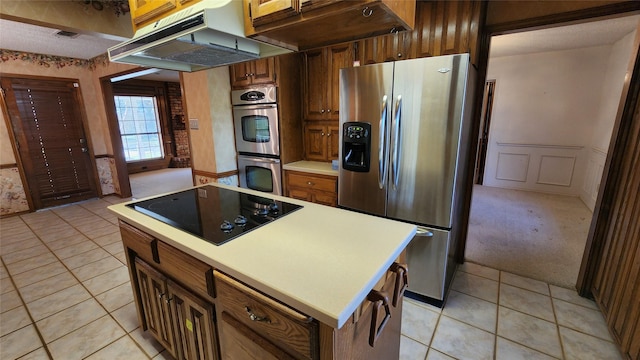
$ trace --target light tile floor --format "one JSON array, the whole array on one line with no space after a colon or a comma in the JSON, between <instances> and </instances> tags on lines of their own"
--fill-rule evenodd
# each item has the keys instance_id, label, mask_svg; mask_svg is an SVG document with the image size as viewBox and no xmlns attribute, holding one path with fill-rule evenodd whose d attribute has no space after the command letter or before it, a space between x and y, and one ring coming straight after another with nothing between
<instances>
[{"instance_id":1,"label":"light tile floor","mask_svg":"<svg viewBox=\"0 0 640 360\"><path fill-rule=\"evenodd\" d=\"M158 343L139 328L116 218L105 207L125 200L114 197L99 199L0 220L0 359L161 359L170 358ZM451 288L446 306L441 309L407 299L404 304L400 359L621 359L620 355L608 332L601 314L593 302L577 296L577 292L466 262L459 268Z\"/></svg>"}]
</instances>

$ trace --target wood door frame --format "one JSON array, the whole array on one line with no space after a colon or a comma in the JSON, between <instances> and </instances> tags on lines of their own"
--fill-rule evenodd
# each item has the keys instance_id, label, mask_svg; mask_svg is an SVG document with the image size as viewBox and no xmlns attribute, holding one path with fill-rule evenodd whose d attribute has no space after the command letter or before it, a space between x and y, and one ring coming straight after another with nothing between
<instances>
[{"instance_id":1,"label":"wood door frame","mask_svg":"<svg viewBox=\"0 0 640 360\"><path fill-rule=\"evenodd\" d=\"M115 104L111 78L137 71L135 70L114 74L100 78L100 81L108 127L111 141L113 156L117 174L117 178L120 190L120 197L127 198L132 196L131 188L126 160L124 154L122 141L118 125L117 116L115 112Z\"/></svg>"},{"instance_id":2,"label":"wood door frame","mask_svg":"<svg viewBox=\"0 0 640 360\"><path fill-rule=\"evenodd\" d=\"M478 153L475 161L476 165L474 173L474 184L482 185L484 176L488 146L488 140L495 93L496 79L490 79L485 81L485 85L483 93L481 116L479 122L479 131L478 146ZM481 142L484 138L484 144Z\"/></svg>"},{"instance_id":3,"label":"wood door frame","mask_svg":"<svg viewBox=\"0 0 640 360\"><path fill-rule=\"evenodd\" d=\"M35 204L29 183L27 179L24 165L24 161L18 149L13 126L8 110L8 106L4 94L1 101L2 109L14 154L30 212L36 211ZM86 113L84 99L82 95L82 88L78 86L79 92L77 98L79 109L80 120L87 143L87 147L90 159L89 164L89 171L92 173L87 175L92 178L96 194L99 198L103 196L101 187L99 186L100 180L96 165L92 139L88 124L88 118ZM0 73L0 77L7 78L47 81L51 81L70 82L80 84L80 79L20 74L6 73Z\"/></svg>"},{"instance_id":4,"label":"wood door frame","mask_svg":"<svg viewBox=\"0 0 640 360\"><path fill-rule=\"evenodd\" d=\"M633 76L629 86L629 93L624 105L624 111L617 116L612 134L612 139L603 174L603 190L599 192L576 287L581 296L590 297L592 285L595 279L595 275L601 259L604 236L609 227L609 214L615 193L610 189L614 183L616 166L620 163L624 154L621 146L616 147L615 144L627 144L626 134L621 129L621 123L628 124L633 118L634 98L636 102L640 91L640 80L639 76ZM576 23L617 16L634 15L640 11L640 2L623 2L575 11L544 16L481 27L481 32L479 41L478 70L478 81L476 85L476 96L474 105L472 131L471 137L472 141L477 142L480 123L480 114L482 106L482 94L486 78L491 36L556 26L565 23ZM466 244L466 240L459 242L455 260L463 264ZM465 206L470 207L472 194L473 176L467 182L467 195L465 199ZM470 159L477 159L477 143L472 143ZM473 175L475 168L475 161L469 161L467 170ZM637 57L634 74L640 71ZM614 174L613 178L609 176L610 172ZM468 222L469 218L464 219Z\"/></svg>"}]
</instances>

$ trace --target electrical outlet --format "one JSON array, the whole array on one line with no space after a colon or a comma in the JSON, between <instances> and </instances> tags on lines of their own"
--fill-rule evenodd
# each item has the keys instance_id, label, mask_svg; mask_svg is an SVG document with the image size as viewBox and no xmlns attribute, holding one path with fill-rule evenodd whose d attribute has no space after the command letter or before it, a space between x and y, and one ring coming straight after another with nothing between
<instances>
[{"instance_id":1,"label":"electrical outlet","mask_svg":"<svg viewBox=\"0 0 640 360\"><path fill-rule=\"evenodd\" d=\"M199 129L199 124L198 119L189 119L189 125L190 129Z\"/></svg>"}]
</instances>

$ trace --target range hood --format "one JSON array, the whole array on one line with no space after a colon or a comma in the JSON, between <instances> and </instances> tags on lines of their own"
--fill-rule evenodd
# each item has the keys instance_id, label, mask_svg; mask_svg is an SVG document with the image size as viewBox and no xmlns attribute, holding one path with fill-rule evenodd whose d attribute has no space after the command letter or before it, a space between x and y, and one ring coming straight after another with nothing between
<instances>
[{"instance_id":1,"label":"range hood","mask_svg":"<svg viewBox=\"0 0 640 360\"><path fill-rule=\"evenodd\" d=\"M244 34L242 0L203 0L178 12L139 29L132 39L107 49L110 61L171 70L190 72L260 58L278 55L291 52L291 50L246 38Z\"/></svg>"}]
</instances>

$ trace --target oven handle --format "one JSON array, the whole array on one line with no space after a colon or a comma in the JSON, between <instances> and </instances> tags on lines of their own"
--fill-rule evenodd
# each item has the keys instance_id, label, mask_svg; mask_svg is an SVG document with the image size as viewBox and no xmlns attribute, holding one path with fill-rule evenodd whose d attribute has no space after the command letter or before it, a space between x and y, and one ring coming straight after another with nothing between
<instances>
[{"instance_id":1,"label":"oven handle","mask_svg":"<svg viewBox=\"0 0 640 360\"><path fill-rule=\"evenodd\" d=\"M233 106L234 110L268 110L277 108L277 104L262 104L260 105L237 106Z\"/></svg>"},{"instance_id":2,"label":"oven handle","mask_svg":"<svg viewBox=\"0 0 640 360\"><path fill-rule=\"evenodd\" d=\"M260 157L251 157L240 155L239 156L239 160L256 162L263 163L274 163L278 164L281 162L280 159L276 159Z\"/></svg>"}]
</instances>

